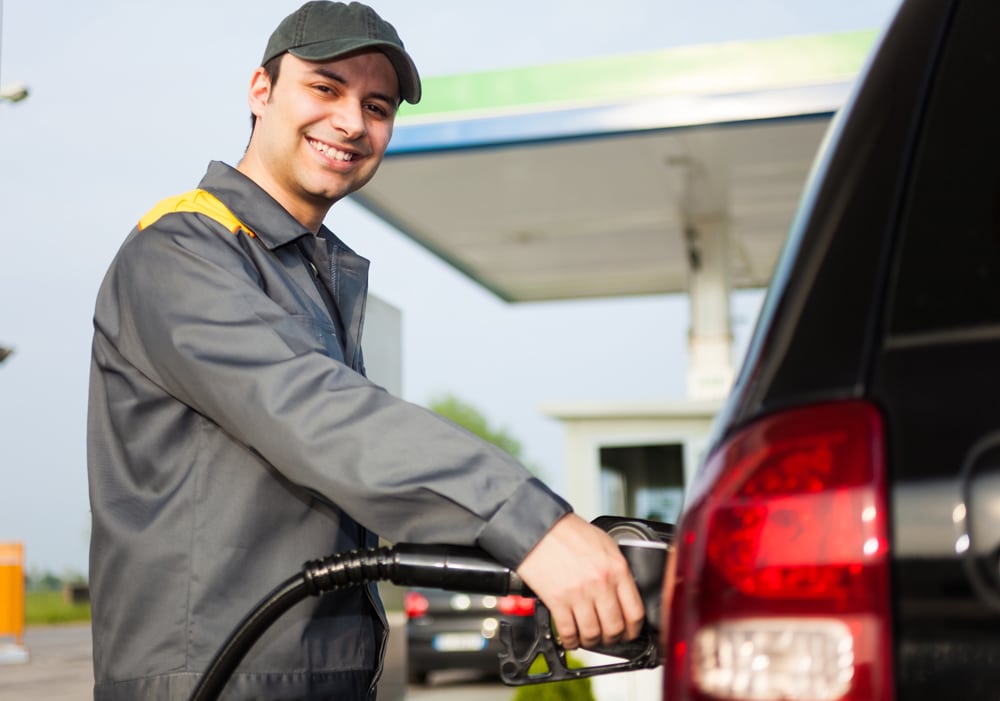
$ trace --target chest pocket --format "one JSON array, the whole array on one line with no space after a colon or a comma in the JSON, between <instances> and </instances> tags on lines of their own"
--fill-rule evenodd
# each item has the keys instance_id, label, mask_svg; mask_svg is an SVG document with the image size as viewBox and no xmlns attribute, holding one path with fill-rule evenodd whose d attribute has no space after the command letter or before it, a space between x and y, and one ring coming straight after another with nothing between
<instances>
[{"instance_id":1,"label":"chest pocket","mask_svg":"<svg viewBox=\"0 0 1000 701\"><path fill-rule=\"evenodd\" d=\"M312 337L322 344L327 355L346 364L343 348L333 324L318 318L295 314L292 318L298 323L304 325Z\"/></svg>"}]
</instances>

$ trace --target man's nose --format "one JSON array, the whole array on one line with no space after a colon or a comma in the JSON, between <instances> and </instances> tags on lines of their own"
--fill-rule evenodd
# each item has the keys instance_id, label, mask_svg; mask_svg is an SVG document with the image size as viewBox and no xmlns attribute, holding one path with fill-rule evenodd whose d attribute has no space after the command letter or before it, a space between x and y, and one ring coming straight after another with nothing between
<instances>
[{"instance_id":1,"label":"man's nose","mask_svg":"<svg viewBox=\"0 0 1000 701\"><path fill-rule=\"evenodd\" d=\"M333 126L344 134L348 139L355 139L364 135L366 131L366 124L362 105L360 101L346 100L339 103L332 112L331 119Z\"/></svg>"}]
</instances>

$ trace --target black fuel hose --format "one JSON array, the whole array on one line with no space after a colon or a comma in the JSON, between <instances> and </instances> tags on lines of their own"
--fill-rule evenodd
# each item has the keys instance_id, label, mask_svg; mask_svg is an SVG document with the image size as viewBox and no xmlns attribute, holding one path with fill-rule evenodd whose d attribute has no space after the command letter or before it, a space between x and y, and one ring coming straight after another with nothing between
<instances>
[{"instance_id":1,"label":"black fuel hose","mask_svg":"<svg viewBox=\"0 0 1000 701\"><path fill-rule=\"evenodd\" d=\"M354 586L377 581L390 581L396 584L457 590L468 592L499 595L530 594L517 573L499 563L481 549L463 546L399 544L393 547L357 550L306 563L301 571L272 590L241 622L218 651L190 697L190 701L215 701L241 661L264 632L289 609L306 598L347 586Z\"/></svg>"}]
</instances>

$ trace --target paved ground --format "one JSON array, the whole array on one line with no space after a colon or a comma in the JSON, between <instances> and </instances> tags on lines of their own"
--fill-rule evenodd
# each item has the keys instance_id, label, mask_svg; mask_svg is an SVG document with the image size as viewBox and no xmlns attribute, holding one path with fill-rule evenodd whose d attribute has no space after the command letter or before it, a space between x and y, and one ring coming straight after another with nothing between
<instances>
[{"instance_id":1,"label":"paved ground","mask_svg":"<svg viewBox=\"0 0 1000 701\"><path fill-rule=\"evenodd\" d=\"M426 686L408 686L405 701L468 701L472 698L476 701L510 701L515 692L498 681L481 680L458 672L442 672L431 676L430 684Z\"/></svg>"},{"instance_id":2,"label":"paved ground","mask_svg":"<svg viewBox=\"0 0 1000 701\"><path fill-rule=\"evenodd\" d=\"M29 662L21 664L0 664L0 701L85 701L92 698L93 677L91 663L91 642L89 625L60 626L29 628L25 635L25 645L29 654ZM443 674L432 678L429 686L407 687L405 701L466 701L471 698L480 701L509 701L514 691L496 682L490 683L478 681L458 673Z\"/></svg>"},{"instance_id":3,"label":"paved ground","mask_svg":"<svg viewBox=\"0 0 1000 701\"><path fill-rule=\"evenodd\" d=\"M89 625L72 625L68 626L29 628L25 634L25 646L30 654L28 663L0 665L0 699L15 701L25 700L40 701L71 701L92 698L93 677L91 663L91 642Z\"/></svg>"}]
</instances>

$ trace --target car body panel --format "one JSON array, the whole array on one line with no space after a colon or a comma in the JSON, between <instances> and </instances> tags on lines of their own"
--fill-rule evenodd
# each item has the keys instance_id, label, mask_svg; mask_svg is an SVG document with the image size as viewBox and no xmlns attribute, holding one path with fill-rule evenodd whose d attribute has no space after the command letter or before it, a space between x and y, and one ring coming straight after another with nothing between
<instances>
[{"instance_id":1,"label":"car body panel","mask_svg":"<svg viewBox=\"0 0 1000 701\"><path fill-rule=\"evenodd\" d=\"M836 118L817 159L764 304L741 371L715 425L708 457L738 431L771 414L819 402L861 398L880 408L885 422L889 503L879 507L889 514L895 698L909 701L947 697L956 701L998 698L1000 683L1000 365L1000 185L1000 90L1000 4L992 0L905 0L846 105ZM714 477L701 472L695 479L692 495L712 489Z\"/></svg>"}]
</instances>

